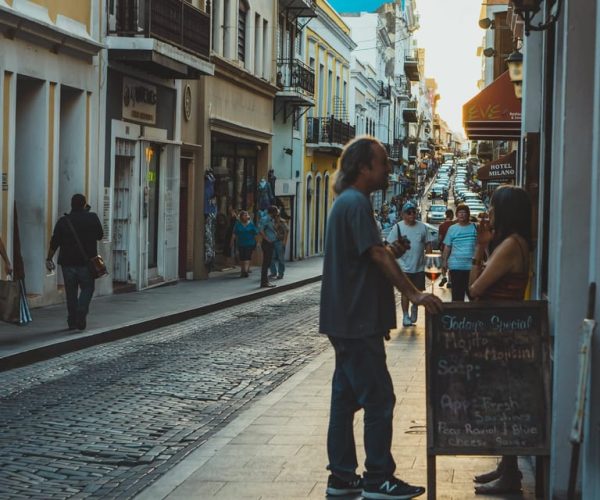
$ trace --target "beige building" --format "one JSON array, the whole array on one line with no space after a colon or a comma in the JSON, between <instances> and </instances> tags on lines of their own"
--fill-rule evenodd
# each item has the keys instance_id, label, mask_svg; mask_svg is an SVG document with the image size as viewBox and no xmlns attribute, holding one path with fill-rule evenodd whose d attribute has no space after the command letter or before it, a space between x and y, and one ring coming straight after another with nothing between
<instances>
[{"instance_id":1,"label":"beige building","mask_svg":"<svg viewBox=\"0 0 600 500\"><path fill-rule=\"evenodd\" d=\"M247 209L254 217L274 201L274 186L267 182L270 168L273 127L273 101L278 89L275 85L274 36L277 19L277 3L270 0L215 0L212 4L212 46L211 61L215 67L215 77L202 79L196 111L199 117L199 141L203 146L202 160L205 174L202 189L204 196L195 213L204 225L204 255L195 259L194 271L196 276L229 265L230 210ZM195 241L200 244L201 236L197 234Z\"/></svg>"},{"instance_id":2,"label":"beige building","mask_svg":"<svg viewBox=\"0 0 600 500\"><path fill-rule=\"evenodd\" d=\"M62 301L62 274L47 271L44 264L54 223L65 212L70 211L70 197L77 192L86 194L93 210L100 211L103 191L97 182L103 152L97 139L103 128L100 112L102 105L102 82L99 76L97 55L101 49L100 3L96 0L59 1L27 0L5 0L0 3L0 27L4 35L0 47L0 157L2 172L2 188L0 195L1 236L7 247L9 256L13 257L15 219L17 215L27 292L33 307Z\"/></svg>"}]
</instances>

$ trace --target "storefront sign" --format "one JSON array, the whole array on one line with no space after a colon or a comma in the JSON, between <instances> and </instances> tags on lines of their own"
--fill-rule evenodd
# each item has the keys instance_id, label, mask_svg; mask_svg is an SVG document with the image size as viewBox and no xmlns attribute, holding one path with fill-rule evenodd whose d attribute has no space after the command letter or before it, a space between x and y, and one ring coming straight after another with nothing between
<instances>
[{"instance_id":1,"label":"storefront sign","mask_svg":"<svg viewBox=\"0 0 600 500\"><path fill-rule=\"evenodd\" d=\"M503 156L498 159L487 164L477 170L477 176L480 181L510 181L515 179L516 173L516 163L517 159L515 150L507 155Z\"/></svg>"},{"instance_id":2,"label":"storefront sign","mask_svg":"<svg viewBox=\"0 0 600 500\"><path fill-rule=\"evenodd\" d=\"M123 91L122 114L123 119L150 124L156 124L156 111L158 99L157 91L157 87L128 77L123 77Z\"/></svg>"}]
</instances>

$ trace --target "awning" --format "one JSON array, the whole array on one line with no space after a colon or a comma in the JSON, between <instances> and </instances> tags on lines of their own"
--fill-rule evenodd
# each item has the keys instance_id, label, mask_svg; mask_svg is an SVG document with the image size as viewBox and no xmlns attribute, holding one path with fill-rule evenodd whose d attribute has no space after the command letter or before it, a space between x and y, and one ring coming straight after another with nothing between
<instances>
[{"instance_id":1,"label":"awning","mask_svg":"<svg viewBox=\"0 0 600 500\"><path fill-rule=\"evenodd\" d=\"M495 140L518 139L521 133L521 102L516 98L513 86L506 71L469 101L463 105L463 124L468 138L472 140Z\"/></svg>"},{"instance_id":2,"label":"awning","mask_svg":"<svg viewBox=\"0 0 600 500\"><path fill-rule=\"evenodd\" d=\"M513 180L515 179L517 160L517 152L513 151L507 155L501 157L494 161L486 163L486 164L477 170L477 176L480 181L488 181L503 182Z\"/></svg>"}]
</instances>

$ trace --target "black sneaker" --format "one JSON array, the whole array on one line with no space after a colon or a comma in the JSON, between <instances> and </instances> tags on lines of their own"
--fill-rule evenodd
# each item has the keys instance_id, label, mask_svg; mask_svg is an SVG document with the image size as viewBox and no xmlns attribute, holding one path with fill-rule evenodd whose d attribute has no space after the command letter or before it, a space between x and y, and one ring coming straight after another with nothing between
<instances>
[{"instance_id":1,"label":"black sneaker","mask_svg":"<svg viewBox=\"0 0 600 500\"><path fill-rule=\"evenodd\" d=\"M357 476L351 481L346 481L330 473L327 484L326 494L332 496L338 496L347 495L355 493L360 493L363 489L363 481L361 477Z\"/></svg>"},{"instance_id":2,"label":"black sneaker","mask_svg":"<svg viewBox=\"0 0 600 500\"><path fill-rule=\"evenodd\" d=\"M362 494L363 498L370 499L386 499L407 500L421 495L426 491L424 487L410 485L403 481L394 477L392 477L380 483L370 484L365 484Z\"/></svg>"}]
</instances>

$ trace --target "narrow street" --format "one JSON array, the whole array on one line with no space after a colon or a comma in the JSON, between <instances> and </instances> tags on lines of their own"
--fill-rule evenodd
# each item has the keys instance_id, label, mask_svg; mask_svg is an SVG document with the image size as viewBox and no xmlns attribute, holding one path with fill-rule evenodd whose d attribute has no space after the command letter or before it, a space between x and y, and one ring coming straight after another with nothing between
<instances>
[{"instance_id":1,"label":"narrow street","mask_svg":"<svg viewBox=\"0 0 600 500\"><path fill-rule=\"evenodd\" d=\"M236 416L237 412L258 397L268 393L300 369L328 346L326 338L317 334L319 283L222 311L122 341L102 345L5 373L0 391L0 415L3 425L0 431L0 498L81 498L89 496L108 498L130 498L171 468Z\"/></svg>"}]
</instances>

